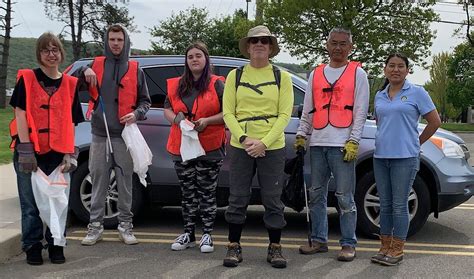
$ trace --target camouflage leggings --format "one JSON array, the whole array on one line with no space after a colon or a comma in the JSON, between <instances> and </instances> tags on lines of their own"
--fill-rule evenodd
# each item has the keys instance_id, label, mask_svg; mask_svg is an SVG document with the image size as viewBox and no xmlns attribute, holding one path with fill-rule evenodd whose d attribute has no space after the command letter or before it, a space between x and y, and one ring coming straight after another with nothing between
<instances>
[{"instance_id":1,"label":"camouflage leggings","mask_svg":"<svg viewBox=\"0 0 474 279\"><path fill-rule=\"evenodd\" d=\"M211 160L203 161L197 161L175 162L175 169L181 185L182 201L182 214L184 222L184 231L190 233L194 234L197 213L198 211L203 223L203 233L211 233L212 231L217 211L216 192L218 176L220 168L222 164L222 160Z\"/></svg>"}]
</instances>

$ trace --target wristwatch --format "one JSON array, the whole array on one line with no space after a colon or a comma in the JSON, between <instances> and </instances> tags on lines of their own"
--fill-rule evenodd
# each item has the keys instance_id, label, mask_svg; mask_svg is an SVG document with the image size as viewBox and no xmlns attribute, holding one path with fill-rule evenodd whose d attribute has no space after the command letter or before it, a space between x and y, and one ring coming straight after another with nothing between
<instances>
[{"instance_id":1,"label":"wristwatch","mask_svg":"<svg viewBox=\"0 0 474 279\"><path fill-rule=\"evenodd\" d=\"M245 140L247 137L247 135L243 135L239 138L239 142L242 144Z\"/></svg>"}]
</instances>

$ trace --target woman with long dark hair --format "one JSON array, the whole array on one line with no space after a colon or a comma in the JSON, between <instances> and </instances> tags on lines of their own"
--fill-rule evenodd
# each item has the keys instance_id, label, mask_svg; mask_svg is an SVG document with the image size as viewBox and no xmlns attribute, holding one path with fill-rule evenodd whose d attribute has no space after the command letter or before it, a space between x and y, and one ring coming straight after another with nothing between
<instances>
[{"instance_id":1,"label":"woman with long dark hair","mask_svg":"<svg viewBox=\"0 0 474 279\"><path fill-rule=\"evenodd\" d=\"M200 242L200 251L205 253L214 251L211 235L217 210L216 195L216 190L219 171L225 154L225 130L222 112L222 98L224 86L224 78L212 74L208 50L204 43L196 42L189 46L186 51L184 72L181 77L173 78L167 80L168 95L165 104L165 118L172 124L167 146L167 150L171 154L181 186L182 200L182 212L184 223L184 233L178 236L170 248L175 251L182 250L195 246L195 225L198 212L203 223L203 233ZM181 137L180 121L188 120L194 123L194 128L198 133L200 143L207 154L191 160L183 161L180 153Z\"/></svg>"},{"instance_id":2,"label":"woman with long dark hair","mask_svg":"<svg viewBox=\"0 0 474 279\"><path fill-rule=\"evenodd\" d=\"M409 227L408 197L419 168L420 160L420 146L432 136L439 127L441 122L436 109L429 95L423 87L414 85L405 79L409 72L409 62L407 57L399 53L389 55L385 62L384 72L386 79L384 87L376 94L374 103L377 128L375 139L374 170L377 190L380 198L380 229L381 247L378 253L371 258L372 261L385 265L398 265L403 259L403 251ZM428 123L420 135L418 131L418 123L421 115Z\"/></svg>"}]
</instances>

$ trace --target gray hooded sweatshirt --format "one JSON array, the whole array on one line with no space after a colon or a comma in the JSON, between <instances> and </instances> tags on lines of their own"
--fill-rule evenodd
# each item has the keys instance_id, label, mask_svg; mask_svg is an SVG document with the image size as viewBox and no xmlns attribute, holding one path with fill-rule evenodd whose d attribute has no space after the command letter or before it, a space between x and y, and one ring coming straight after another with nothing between
<instances>
[{"instance_id":1,"label":"gray hooded sweatshirt","mask_svg":"<svg viewBox=\"0 0 474 279\"><path fill-rule=\"evenodd\" d=\"M121 80L127 71L130 51L130 42L128 34L125 28L123 28L125 36L124 41L124 48L119 56L113 55L108 43L108 36L109 30L105 33L104 42L104 54L106 58L105 63L103 76L100 91L104 104L106 117L111 138L112 137L121 137L121 135L124 125L119 122L118 111L118 92ZM134 113L137 120L143 120L150 107L151 101L149 95L144 73L141 68L138 68L137 87L137 101ZM91 120L92 134L105 137L106 133L102 112L102 108L99 103L92 115Z\"/></svg>"}]
</instances>

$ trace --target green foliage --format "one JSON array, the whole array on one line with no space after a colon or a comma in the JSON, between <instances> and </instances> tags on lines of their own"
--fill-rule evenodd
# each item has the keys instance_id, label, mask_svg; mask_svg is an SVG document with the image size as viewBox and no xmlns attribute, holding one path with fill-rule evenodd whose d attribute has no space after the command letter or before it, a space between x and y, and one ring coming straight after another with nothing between
<instances>
[{"instance_id":1,"label":"green foliage","mask_svg":"<svg viewBox=\"0 0 474 279\"><path fill-rule=\"evenodd\" d=\"M242 57L238 48L238 40L246 35L249 28L253 26L254 22L246 20L244 11L238 9L233 15L220 18L210 18L207 9L192 7L184 11L181 11L160 22L158 26L153 26L150 30L151 36L156 38L156 41L152 42L152 49L149 51L155 54L183 54L188 46L195 41L201 41L206 44L211 55L215 55L235 57Z\"/></svg>"},{"instance_id":2,"label":"green foliage","mask_svg":"<svg viewBox=\"0 0 474 279\"><path fill-rule=\"evenodd\" d=\"M465 109L474 104L474 48L467 42L459 45L455 48L453 55L448 62L448 75L450 79L447 92L448 94L448 99L455 107Z\"/></svg>"},{"instance_id":3,"label":"green foliage","mask_svg":"<svg viewBox=\"0 0 474 279\"><path fill-rule=\"evenodd\" d=\"M450 56L447 52L443 52L433 57L433 61L430 70L430 81L425 84L425 88L429 93L437 109L440 114L442 121L445 122L450 118L454 118L458 116L461 111L457 109L450 103L448 101L447 93L448 85L450 81L448 75L448 61Z\"/></svg>"},{"instance_id":4,"label":"green foliage","mask_svg":"<svg viewBox=\"0 0 474 279\"><path fill-rule=\"evenodd\" d=\"M430 22L437 19L437 15L431 8L435 1L428 1L421 4L413 4L409 1L389 1L361 0L339 1L289 0L272 1L267 4L264 13L266 22L272 31L278 34L291 54L315 64L328 61L325 46L330 30L334 27L340 26L348 28L352 31L355 48L349 59L363 62L370 76L378 76L381 72L384 60L389 54L398 51L405 53L415 64L426 67L425 58L430 55L430 49L435 32L430 29Z\"/></svg>"},{"instance_id":5,"label":"green foliage","mask_svg":"<svg viewBox=\"0 0 474 279\"><path fill-rule=\"evenodd\" d=\"M36 47L36 38L11 38L10 43L9 61L7 71L7 89L15 86L17 70L25 68L36 68L40 65L37 63L35 51ZM60 69L61 71L74 62L72 54L71 41L63 41L66 54L65 61L61 64ZM102 54L103 50L103 46L90 44L84 51L82 55L84 57L90 57ZM136 49L132 49L131 51L133 55L148 54L147 51Z\"/></svg>"},{"instance_id":6,"label":"green foliage","mask_svg":"<svg viewBox=\"0 0 474 279\"><path fill-rule=\"evenodd\" d=\"M11 138L9 134L9 124L13 117L13 110L10 108L6 108L4 109L0 109L0 164L4 164L9 163L12 161L12 152L9 147L9 146L11 142Z\"/></svg>"}]
</instances>

